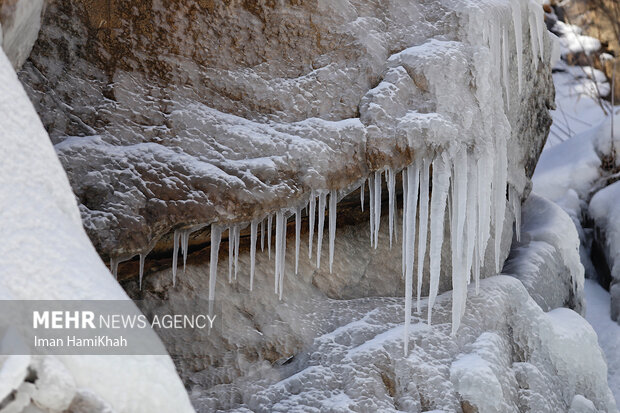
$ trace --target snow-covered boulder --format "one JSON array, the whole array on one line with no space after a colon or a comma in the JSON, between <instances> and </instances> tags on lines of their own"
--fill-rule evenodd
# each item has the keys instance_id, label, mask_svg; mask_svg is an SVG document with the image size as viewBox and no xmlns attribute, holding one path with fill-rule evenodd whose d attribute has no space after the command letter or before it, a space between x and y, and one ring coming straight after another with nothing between
<instances>
[{"instance_id":1,"label":"snow-covered boulder","mask_svg":"<svg viewBox=\"0 0 620 413\"><path fill-rule=\"evenodd\" d=\"M620 322L620 207L620 182L616 182L598 191L593 197L588 207L589 216L594 220L595 226L595 238L603 250L606 261L610 271L611 278L609 286L609 290L611 295L611 318Z\"/></svg>"},{"instance_id":2,"label":"snow-covered boulder","mask_svg":"<svg viewBox=\"0 0 620 413\"><path fill-rule=\"evenodd\" d=\"M90 242L83 228L78 208L68 180L45 130L4 52L0 51L0 174L0 300L124 300L129 298L111 275ZM169 356L76 356L47 358L24 356L0 356L0 401L7 411L19 411L32 404L46 411L55 412L64 411L74 402L86 411L105 411L105 405L117 412L192 412L187 394Z\"/></svg>"},{"instance_id":3,"label":"snow-covered boulder","mask_svg":"<svg viewBox=\"0 0 620 413\"><path fill-rule=\"evenodd\" d=\"M522 281L530 295L543 310L547 311L560 307L570 308L583 315L585 311L583 299L584 270L579 258L580 238L573 222L566 212L553 202L533 192L523 205L523 210L520 240L514 242L503 270L504 274L513 274Z\"/></svg>"},{"instance_id":4,"label":"snow-covered boulder","mask_svg":"<svg viewBox=\"0 0 620 413\"><path fill-rule=\"evenodd\" d=\"M414 315L409 335L410 344L409 353L403 357L402 300L386 298L324 302L319 309L301 321L312 320L315 326L326 329L302 351L277 363L238 358L246 372L240 377L230 376L232 370L219 366L221 384L213 385L216 377L205 372L196 373L190 379L195 383L191 395L198 412L232 409L236 411L382 411L507 412L565 412L569 411L617 412L615 402L607 383L607 368L593 328L574 311L560 307L545 314L530 296L522 283L514 277L496 276L481 281L479 295L472 286L469 290L470 297L460 329L455 336L451 336L452 293L446 293L438 297L434 319L436 324L428 328L424 311ZM346 324L328 328L335 318ZM551 279L562 274L540 274ZM572 258L579 257L575 249Z\"/></svg>"}]
</instances>

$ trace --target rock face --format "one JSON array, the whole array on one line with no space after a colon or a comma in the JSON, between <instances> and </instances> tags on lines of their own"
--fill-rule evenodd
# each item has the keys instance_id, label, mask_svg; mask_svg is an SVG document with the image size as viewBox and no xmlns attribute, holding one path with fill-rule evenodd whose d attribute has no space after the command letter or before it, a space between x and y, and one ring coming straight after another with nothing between
<instances>
[{"instance_id":1,"label":"rock face","mask_svg":"<svg viewBox=\"0 0 620 413\"><path fill-rule=\"evenodd\" d=\"M398 171L417 158L431 159L442 153L454 154L463 147L477 147L481 153L493 151L494 135L508 136L508 182L518 196L523 193L548 129L552 90L548 60L552 44L538 26L530 24L533 11L524 2L513 15L509 3L492 7L481 1L460 4L448 1L375 3L367 1L257 2L220 2L181 0L170 2L53 2L47 8L37 44L20 75L49 132L79 200L85 228L103 258L125 259L155 249L156 254L171 251L172 230L207 224L247 223L281 209L305 206L312 191L336 190L341 199L375 171L389 168ZM504 32L504 64L500 53L489 53L488 38L496 37L498 49ZM198 246L209 242L209 231L203 231L190 238L190 244ZM508 229L501 242L501 255L505 258L511 237ZM338 219L353 213L341 208ZM135 275L134 266L120 269ZM538 57L542 45L546 58ZM517 32L512 21L522 25ZM489 15L499 10L500 18Z\"/></svg>"}]
</instances>

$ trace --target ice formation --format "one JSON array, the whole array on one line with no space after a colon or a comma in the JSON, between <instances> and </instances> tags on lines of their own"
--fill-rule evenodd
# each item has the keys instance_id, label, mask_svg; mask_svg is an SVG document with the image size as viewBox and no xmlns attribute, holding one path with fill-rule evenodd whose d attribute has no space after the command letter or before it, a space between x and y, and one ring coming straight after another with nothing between
<instances>
[{"instance_id":1,"label":"ice formation","mask_svg":"<svg viewBox=\"0 0 620 413\"><path fill-rule=\"evenodd\" d=\"M413 78L435 97L434 111L424 113L404 107L397 121L396 134L402 133L415 158L404 163L376 165L357 181L360 189L360 208L364 210L366 180L369 188L370 244L374 249L378 247L381 217L383 173L387 184L389 247L396 237L396 174L402 170L403 197L402 240L402 270L405 281L405 352L407 345L414 290L417 298L416 312L420 312L425 259L428 255L429 290L427 322L431 324L432 312L442 275L442 250L444 243L444 223L449 224L450 264L453 290L452 333L457 332L465 307L468 286L472 280L478 292L481 269L485 262L489 240L493 239L492 252L496 273L501 270L501 251L508 190L510 207L515 213L517 239L519 239L521 193L524 186L524 177L510 178L508 170L508 142L511 132L506 113L517 97L511 97L511 50L516 50L516 78L519 95L524 87L524 29L529 29L533 64L544 58L545 30L541 7L534 0L512 1L481 1L456 6L469 21L468 43L433 39L393 54L387 61L388 68L383 80L367 94L363 110L373 117L373 100L388 99L391 93L406 93L412 86L402 86ZM317 213L316 266L320 268L326 211L328 207L329 271L333 271L338 195L344 189L325 186L310 189L304 201L309 221L309 242L308 255L311 260ZM265 224L268 254L271 259L272 220L275 215L274 292L282 298L285 267L287 219L295 215L295 274L299 269L299 259L302 207L289 207L269 212L260 222L261 251L264 247ZM240 228L238 223L229 226L229 282L237 277ZM220 224L212 224L210 296L215 288L217 258L221 232ZM250 290L253 285L258 225L256 218L250 225ZM174 233L173 281L175 280L179 237L185 265L188 230ZM338 127L360 127L343 121ZM115 273L118 261L113 259L110 264ZM502 93L497 93L497 85L501 85ZM379 125L383 120L373 119Z\"/></svg>"}]
</instances>

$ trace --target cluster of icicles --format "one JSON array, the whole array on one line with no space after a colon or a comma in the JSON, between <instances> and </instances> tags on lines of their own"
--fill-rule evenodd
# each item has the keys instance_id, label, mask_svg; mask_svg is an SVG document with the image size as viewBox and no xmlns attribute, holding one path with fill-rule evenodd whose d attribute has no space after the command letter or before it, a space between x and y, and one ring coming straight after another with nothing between
<instances>
[{"instance_id":1,"label":"cluster of icicles","mask_svg":"<svg viewBox=\"0 0 620 413\"><path fill-rule=\"evenodd\" d=\"M430 326L433 305L437 296L441 272L441 253L444 240L444 219L447 210L450 229L453 295L452 310L452 330L456 332L465 309L468 283L473 280L477 293L479 280L492 225L494 229L496 271L500 271L500 245L506 206L507 159L505 142L497 138L495 151L476 158L473 154L462 151L452 160L445 154L438 155L434 160L420 159L402 170L403 207L402 230L402 269L405 280L405 350L407 352L414 286L417 293L417 313L421 311L421 292L425 258L428 246L430 285L428 300L428 322ZM259 237L261 251L266 245L271 259L273 221L275 217L275 258L274 291L282 298L284 284L287 222L289 217L295 215L295 275L298 271L300 248L301 220L305 208L309 223L309 257L312 258L315 227L317 232L316 251L316 265L320 268L325 216L328 207L329 228L329 267L332 272L336 227L337 191L331 190L328 204L328 192L311 192L308 204L293 210L282 210L261 220L255 220L250 223L250 291L253 287L257 246ZM237 278L240 234L242 227L239 223L226 228L212 223L209 281L209 300L214 301L220 243L224 231L229 231L229 282ZM377 249L381 214L381 192L383 171L377 171L368 179L370 215L370 243ZM385 176L388 192L388 219L390 248L396 235L397 200L396 195L396 175L392 169L386 169ZM175 231L172 270L174 286L176 280L179 251L180 246L185 272L189 234L200 227ZM517 239L518 235L521 200L516 190L511 187L509 194L516 217ZM361 183L361 207L363 212L366 180ZM144 254L140 254L140 287L142 282ZM417 286L412 285L414 271L417 275ZM111 270L116 271L117 261Z\"/></svg>"},{"instance_id":2,"label":"cluster of icicles","mask_svg":"<svg viewBox=\"0 0 620 413\"><path fill-rule=\"evenodd\" d=\"M461 148L454 157L445 152L437 154L434 159L420 158L402 170L403 197L402 242L402 269L405 282L405 307L404 350L407 355L414 288L417 294L417 313L421 312L421 294L425 256L429 258L429 293L427 304L429 326L439 287L445 216L447 211L450 237L453 296L452 305L452 333L457 331L464 312L469 283L473 280L477 294L480 276L492 230L494 242L493 250L496 273L501 270L500 251L506 207L507 169L507 139L495 135L494 142L484 144L475 154L471 149ZM275 258L274 291L282 298L285 272L286 234L288 217L295 216L295 275L298 271L300 247L301 218L305 208L309 223L309 257L312 258L315 224L318 216L317 235L316 266L320 266L326 208L329 207L329 267L331 272L333 263L336 228L337 191L313 191L306 205L281 211L250 223L250 291L253 287L257 244L260 232L260 248L264 251L266 231L268 254L271 259L272 227L275 217ZM497 24L498 20L506 22L505 15L486 22L488 28L482 31L484 42L488 44L492 58L492 66L498 71L497 78L503 80L505 103L509 106L508 40L507 24ZM240 230L246 225L236 224L227 228L212 223L209 283L209 300L214 300L220 242L224 231L229 230L229 282L237 278ZM383 171L376 171L368 179L370 215L370 243L377 248L381 214L381 192ZM527 4L534 67L538 67L538 56L544 60L544 24L541 7L534 0L530 0ZM519 92L522 88L523 45L520 1L510 1L515 33ZM388 193L388 215L390 248L396 233L396 174L389 168L385 170ZM175 285L180 246L185 271L189 234L203 226L175 231L172 272ZM519 241L521 199L519 191L510 186L508 194L515 217L516 236ZM366 180L360 183L361 206L363 211ZM140 288L142 281L145 253L140 255ZM111 270L116 275L119 259L111 259ZM417 279L417 286L413 285L414 271Z\"/></svg>"}]
</instances>

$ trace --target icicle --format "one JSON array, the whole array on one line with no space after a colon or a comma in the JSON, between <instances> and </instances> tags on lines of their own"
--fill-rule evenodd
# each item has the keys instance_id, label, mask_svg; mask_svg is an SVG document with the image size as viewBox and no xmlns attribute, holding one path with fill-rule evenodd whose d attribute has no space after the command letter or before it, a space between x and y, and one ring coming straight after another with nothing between
<instances>
[{"instance_id":1,"label":"icicle","mask_svg":"<svg viewBox=\"0 0 620 413\"><path fill-rule=\"evenodd\" d=\"M232 281L233 264L234 260L234 228L233 226L229 226L228 231L229 229L229 239L228 243L229 255L228 281L230 284Z\"/></svg>"},{"instance_id":2,"label":"icicle","mask_svg":"<svg viewBox=\"0 0 620 413\"><path fill-rule=\"evenodd\" d=\"M270 260L271 258L271 246L272 220L273 216L269 215L267 219L267 238L268 252L268 256Z\"/></svg>"},{"instance_id":3,"label":"icicle","mask_svg":"<svg viewBox=\"0 0 620 413\"><path fill-rule=\"evenodd\" d=\"M222 228L212 223L211 228L211 243L210 260L209 283L209 290L208 294L209 302L209 314L213 314L213 304L215 297L215 292L217 272L218 261L220 242L221 240Z\"/></svg>"},{"instance_id":4,"label":"icicle","mask_svg":"<svg viewBox=\"0 0 620 413\"><path fill-rule=\"evenodd\" d=\"M465 269L463 263L463 239L467 208L468 171L468 167L466 154L461 151L456 156L454 165L452 169L452 206L451 211L452 215L450 237L451 238L452 278L453 293L452 298L452 334L455 334L459 327L467 291L467 281L468 273Z\"/></svg>"},{"instance_id":5,"label":"icicle","mask_svg":"<svg viewBox=\"0 0 620 413\"><path fill-rule=\"evenodd\" d=\"M283 289L285 270L286 243L287 223L287 218L283 215L282 219L283 221L283 226L281 238L281 242L280 249L281 249L280 264L279 277L280 275L279 284L279 298L281 301L283 294Z\"/></svg>"},{"instance_id":6,"label":"icicle","mask_svg":"<svg viewBox=\"0 0 620 413\"><path fill-rule=\"evenodd\" d=\"M114 257L111 257L110 260L110 270L116 279L118 279L118 269L119 259Z\"/></svg>"},{"instance_id":7,"label":"icicle","mask_svg":"<svg viewBox=\"0 0 620 413\"><path fill-rule=\"evenodd\" d=\"M402 231L402 244L401 242L402 250L402 278L405 279L406 265L406 219L407 203L408 187L407 176L407 172L406 168L402 170L402 181L403 197L402 195L403 203Z\"/></svg>"},{"instance_id":8,"label":"icicle","mask_svg":"<svg viewBox=\"0 0 620 413\"><path fill-rule=\"evenodd\" d=\"M500 257L501 253L500 249L505 215L506 203L507 160L506 143L502 137L496 136L496 142L495 155L497 160L494 165L495 166L494 177L494 186L493 191L494 201L493 201L495 216L494 215L495 235L495 259L496 271L498 274L501 270Z\"/></svg>"},{"instance_id":9,"label":"icicle","mask_svg":"<svg viewBox=\"0 0 620 413\"><path fill-rule=\"evenodd\" d=\"M517 1L511 1L512 13L515 37L517 57L518 85L518 89L520 95L522 92L523 52L523 40L522 19L521 0Z\"/></svg>"},{"instance_id":10,"label":"icicle","mask_svg":"<svg viewBox=\"0 0 620 413\"><path fill-rule=\"evenodd\" d=\"M394 220L395 198L395 183L394 172L390 167L386 174L388 190L389 200L388 199L389 207L389 240L390 250L392 247L392 241L394 229Z\"/></svg>"},{"instance_id":11,"label":"icicle","mask_svg":"<svg viewBox=\"0 0 620 413\"><path fill-rule=\"evenodd\" d=\"M263 219L260 224L260 239L261 251L264 252L264 234L265 220Z\"/></svg>"},{"instance_id":12,"label":"icicle","mask_svg":"<svg viewBox=\"0 0 620 413\"><path fill-rule=\"evenodd\" d=\"M329 215L329 263L330 273L332 273L333 260L334 254L335 239L336 227L336 218L337 198L337 194L335 190L331 190L330 194Z\"/></svg>"},{"instance_id":13,"label":"icicle","mask_svg":"<svg viewBox=\"0 0 620 413\"><path fill-rule=\"evenodd\" d=\"M477 166L478 188L478 224L476 248L478 254L477 265L474 272L474 279L476 287L476 295L479 291L480 268L484 265L486 251L490 233L492 186L491 188L493 175L489 172L494 170L494 158L492 153L484 153L478 161Z\"/></svg>"},{"instance_id":14,"label":"icicle","mask_svg":"<svg viewBox=\"0 0 620 413\"><path fill-rule=\"evenodd\" d=\"M537 31L537 37L541 61L544 61L544 35L546 31L546 27L544 21L543 9L539 3L535 1L530 2L532 3L533 11L536 23Z\"/></svg>"},{"instance_id":15,"label":"icicle","mask_svg":"<svg viewBox=\"0 0 620 413\"><path fill-rule=\"evenodd\" d=\"M502 60L503 76L503 80L505 91L506 104L508 109L510 108L510 102L511 98L510 93L510 74L508 64L509 66L509 58L508 51L509 53L508 44L508 30L505 24L503 28L502 43Z\"/></svg>"},{"instance_id":16,"label":"icicle","mask_svg":"<svg viewBox=\"0 0 620 413\"><path fill-rule=\"evenodd\" d=\"M375 174L374 185L375 183L374 198L375 205L374 212L375 223L374 226L374 248L376 249L378 245L378 240L380 223L381 213L381 171L376 171Z\"/></svg>"},{"instance_id":17,"label":"icicle","mask_svg":"<svg viewBox=\"0 0 620 413\"><path fill-rule=\"evenodd\" d=\"M325 213L326 203L326 193L320 193L319 196L318 222L318 228L317 251L317 268L320 268L320 263L322 244L324 224Z\"/></svg>"},{"instance_id":18,"label":"icicle","mask_svg":"<svg viewBox=\"0 0 620 413\"><path fill-rule=\"evenodd\" d=\"M372 248L374 245L375 219L374 217L375 213L375 200L374 202L375 194L374 175L370 175L368 183L369 187L369 193L370 225L370 243Z\"/></svg>"},{"instance_id":19,"label":"icicle","mask_svg":"<svg viewBox=\"0 0 620 413\"><path fill-rule=\"evenodd\" d=\"M478 215L478 181L476 161L472 153L468 156L467 203L466 235L464 252L465 254L465 272L468 285L471 280L473 262L477 258L475 250L476 242L476 235Z\"/></svg>"},{"instance_id":20,"label":"icicle","mask_svg":"<svg viewBox=\"0 0 620 413\"><path fill-rule=\"evenodd\" d=\"M517 190L510 186L510 198L512 205L515 218L515 235L517 242L520 242L521 236L521 200Z\"/></svg>"},{"instance_id":21,"label":"icicle","mask_svg":"<svg viewBox=\"0 0 620 413\"><path fill-rule=\"evenodd\" d=\"M530 33L530 40L532 52L532 57L535 69L539 68L538 67L539 40L539 33L538 20L536 16L535 10L542 8L534 1L530 0L528 4L528 17Z\"/></svg>"},{"instance_id":22,"label":"icicle","mask_svg":"<svg viewBox=\"0 0 620 413\"><path fill-rule=\"evenodd\" d=\"M186 264L188 253L188 252L189 230L183 230L181 237L181 246L183 257L183 272L185 273L186 268Z\"/></svg>"},{"instance_id":23,"label":"icicle","mask_svg":"<svg viewBox=\"0 0 620 413\"><path fill-rule=\"evenodd\" d=\"M407 168L407 181L408 185L407 192L407 204L408 206L406 214L406 265L405 288L405 315L404 338L404 351L406 356L408 351L409 329L411 317L412 297L412 280L414 264L416 227L416 210L418 194L419 174L419 166L415 163Z\"/></svg>"},{"instance_id":24,"label":"icicle","mask_svg":"<svg viewBox=\"0 0 620 413\"><path fill-rule=\"evenodd\" d=\"M139 289L142 290L142 282L144 271L145 255L144 253L140 253L139 256Z\"/></svg>"},{"instance_id":25,"label":"icicle","mask_svg":"<svg viewBox=\"0 0 620 413\"><path fill-rule=\"evenodd\" d=\"M178 230L174 230L173 237L173 254L172 267L173 283L173 287L175 286L176 282L177 265L178 259L179 240L180 234Z\"/></svg>"},{"instance_id":26,"label":"icicle","mask_svg":"<svg viewBox=\"0 0 620 413\"><path fill-rule=\"evenodd\" d=\"M275 293L278 294L279 290L280 273L281 267L282 242L283 228L285 224L284 221L283 212L279 210L276 214L276 223L275 246L275 264L274 285Z\"/></svg>"},{"instance_id":27,"label":"icicle","mask_svg":"<svg viewBox=\"0 0 620 413\"><path fill-rule=\"evenodd\" d=\"M302 208L298 207L295 214L295 235L296 239L295 248L295 275L299 274L298 273L299 254L300 246L300 238L301 224L301 220Z\"/></svg>"},{"instance_id":28,"label":"icicle","mask_svg":"<svg viewBox=\"0 0 620 413\"><path fill-rule=\"evenodd\" d=\"M314 190L311 191L309 206L309 258L312 259L312 248L314 232L315 217L316 213L315 211L316 207L316 195Z\"/></svg>"},{"instance_id":29,"label":"icicle","mask_svg":"<svg viewBox=\"0 0 620 413\"><path fill-rule=\"evenodd\" d=\"M360 189L360 196L361 210L363 213L364 209L364 201L365 189L366 179L364 178L361 184Z\"/></svg>"},{"instance_id":30,"label":"icicle","mask_svg":"<svg viewBox=\"0 0 620 413\"><path fill-rule=\"evenodd\" d=\"M239 246L240 244L240 227L237 225L235 225L235 229L234 234L235 232L234 246L235 250L234 263L234 277L235 281L237 279L238 269Z\"/></svg>"},{"instance_id":31,"label":"icicle","mask_svg":"<svg viewBox=\"0 0 620 413\"><path fill-rule=\"evenodd\" d=\"M442 154L433 161L432 184L432 191L430 209L430 247L429 251L430 265L430 288L428 300L428 325L431 323L432 310L438 291L440 277L441 263L441 251L443 243L444 223L444 219L450 176L450 168Z\"/></svg>"},{"instance_id":32,"label":"icicle","mask_svg":"<svg viewBox=\"0 0 620 413\"><path fill-rule=\"evenodd\" d=\"M429 194L429 161L425 158L422 162L422 170L420 176L420 192L419 201L420 205L419 216L419 230L417 272L417 312L421 313L421 301L420 303L423 276L424 262L426 251L427 240L428 222Z\"/></svg>"},{"instance_id":33,"label":"icicle","mask_svg":"<svg viewBox=\"0 0 620 413\"><path fill-rule=\"evenodd\" d=\"M258 223L255 219L251 222L250 247L250 258L251 262L250 273L250 291L254 290L253 289L253 284L255 269L256 248L257 236L257 231Z\"/></svg>"}]
</instances>

